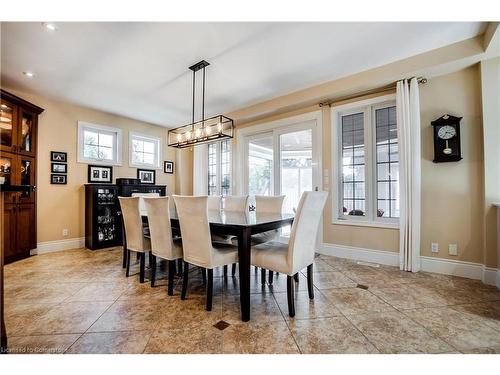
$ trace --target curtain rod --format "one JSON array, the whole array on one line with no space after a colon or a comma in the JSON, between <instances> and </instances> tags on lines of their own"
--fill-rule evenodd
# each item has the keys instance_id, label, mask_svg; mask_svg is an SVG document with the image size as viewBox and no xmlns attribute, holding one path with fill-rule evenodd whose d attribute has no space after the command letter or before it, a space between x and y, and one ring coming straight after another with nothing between
<instances>
[{"instance_id":1,"label":"curtain rod","mask_svg":"<svg viewBox=\"0 0 500 375\"><path fill-rule=\"evenodd\" d=\"M369 90L346 96L334 99L324 101L319 103L319 107L330 106L335 103L341 102L366 96L384 92L396 89L397 81L388 85ZM427 79L424 77L416 77L418 84L423 84L427 83ZM409 80L415 78L414 76L408 79Z\"/></svg>"}]
</instances>

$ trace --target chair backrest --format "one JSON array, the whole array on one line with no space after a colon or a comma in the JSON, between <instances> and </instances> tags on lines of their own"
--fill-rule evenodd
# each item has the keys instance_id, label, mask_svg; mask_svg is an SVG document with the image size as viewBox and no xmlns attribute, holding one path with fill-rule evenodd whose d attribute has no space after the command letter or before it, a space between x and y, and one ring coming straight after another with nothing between
<instances>
[{"instance_id":1,"label":"chair backrest","mask_svg":"<svg viewBox=\"0 0 500 375\"><path fill-rule=\"evenodd\" d=\"M145 251L145 248L141 213L139 209L139 197L119 197L119 199L125 230L127 244L127 248L131 250L141 252Z\"/></svg>"},{"instance_id":2,"label":"chair backrest","mask_svg":"<svg viewBox=\"0 0 500 375\"><path fill-rule=\"evenodd\" d=\"M159 193L132 193L131 197L139 197L139 209L141 213L141 215L145 215L147 214L146 209L143 198L150 197L158 197L160 196Z\"/></svg>"},{"instance_id":3,"label":"chair backrest","mask_svg":"<svg viewBox=\"0 0 500 375\"><path fill-rule=\"evenodd\" d=\"M248 211L248 195L244 196L225 196L224 199L224 210L229 211L245 212Z\"/></svg>"},{"instance_id":4,"label":"chair backrest","mask_svg":"<svg viewBox=\"0 0 500 375\"><path fill-rule=\"evenodd\" d=\"M144 198L144 203L146 208L148 219L150 233L152 254L168 260L175 260L182 256L174 245L173 243L169 207L170 197L166 196L167 197Z\"/></svg>"},{"instance_id":5,"label":"chair backrest","mask_svg":"<svg viewBox=\"0 0 500 375\"><path fill-rule=\"evenodd\" d=\"M285 196L284 195L280 196L263 196L255 195L256 209L256 213L281 213Z\"/></svg>"},{"instance_id":6,"label":"chair backrest","mask_svg":"<svg viewBox=\"0 0 500 375\"><path fill-rule=\"evenodd\" d=\"M313 262L318 231L321 218L328 194L327 192L306 191L302 195L298 205L297 212L292 226L287 257L288 266L292 269L292 273L296 273Z\"/></svg>"},{"instance_id":7,"label":"chair backrest","mask_svg":"<svg viewBox=\"0 0 500 375\"><path fill-rule=\"evenodd\" d=\"M208 206L208 210L219 210L221 209L221 205L222 197L220 196L209 196L207 197L208 201L207 206Z\"/></svg>"},{"instance_id":8,"label":"chair backrest","mask_svg":"<svg viewBox=\"0 0 500 375\"><path fill-rule=\"evenodd\" d=\"M180 223L180 227L183 247L183 257L185 261L191 264L211 269L213 252L207 209L208 196L182 196L174 195L173 198L176 206L178 218Z\"/></svg>"}]
</instances>

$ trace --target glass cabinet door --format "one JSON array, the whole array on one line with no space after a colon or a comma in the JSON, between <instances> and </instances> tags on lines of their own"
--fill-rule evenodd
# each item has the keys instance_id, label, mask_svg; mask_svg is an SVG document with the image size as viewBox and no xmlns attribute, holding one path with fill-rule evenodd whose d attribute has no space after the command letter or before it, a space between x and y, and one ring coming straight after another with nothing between
<instances>
[{"instance_id":1,"label":"glass cabinet door","mask_svg":"<svg viewBox=\"0 0 500 375\"><path fill-rule=\"evenodd\" d=\"M19 156L19 160L18 165L19 171L17 172L19 176L19 180L21 185L35 185L35 176L34 159L29 157ZM34 193L26 192L20 193L19 203L24 202L34 202Z\"/></svg>"},{"instance_id":2,"label":"glass cabinet door","mask_svg":"<svg viewBox=\"0 0 500 375\"><path fill-rule=\"evenodd\" d=\"M0 148L2 151L15 152L17 136L16 132L17 132L16 126L17 122L17 107L1 99L0 104Z\"/></svg>"},{"instance_id":3,"label":"glass cabinet door","mask_svg":"<svg viewBox=\"0 0 500 375\"><path fill-rule=\"evenodd\" d=\"M25 111L21 109L20 114L21 119L19 128L18 139L18 152L22 154L31 156L35 156L35 151L34 147L35 143L35 133L34 131L35 127L34 123L36 116L32 113Z\"/></svg>"},{"instance_id":4,"label":"glass cabinet door","mask_svg":"<svg viewBox=\"0 0 500 375\"><path fill-rule=\"evenodd\" d=\"M12 184L16 184L15 177L15 170L14 172L16 156L2 151L0 158L0 184L10 185ZM5 193L5 202L14 203L14 195L17 193Z\"/></svg>"}]
</instances>

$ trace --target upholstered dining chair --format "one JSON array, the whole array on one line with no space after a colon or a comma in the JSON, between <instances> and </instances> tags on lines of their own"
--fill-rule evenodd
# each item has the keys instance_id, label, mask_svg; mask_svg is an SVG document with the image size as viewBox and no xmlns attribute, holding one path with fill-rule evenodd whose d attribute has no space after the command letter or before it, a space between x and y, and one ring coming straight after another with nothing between
<instances>
[{"instance_id":1,"label":"upholstered dining chair","mask_svg":"<svg viewBox=\"0 0 500 375\"><path fill-rule=\"evenodd\" d=\"M256 211L257 215L262 214L281 214L282 210L283 204L285 197L284 195L278 196L267 196L255 195L255 201ZM278 240L280 232L279 229L276 229L265 232L252 235L251 240L252 245L256 245L267 242L272 241ZM265 274L266 270L261 267L261 283L264 284L265 282ZM269 271L269 278L268 280L271 285L273 282L273 271Z\"/></svg>"},{"instance_id":2,"label":"upholstered dining chair","mask_svg":"<svg viewBox=\"0 0 500 375\"><path fill-rule=\"evenodd\" d=\"M150 234L152 256L151 273L151 286L154 287L156 275L156 259L157 257L168 261L168 295L173 295L173 288L175 269L175 261L182 258L182 244L180 238L174 239L171 226L169 208L170 197L144 198L145 208L147 212Z\"/></svg>"},{"instance_id":3,"label":"upholstered dining chair","mask_svg":"<svg viewBox=\"0 0 500 375\"><path fill-rule=\"evenodd\" d=\"M244 213L248 211L248 201L249 197L247 194L243 196L225 196L223 199L223 203L224 211L227 211ZM222 236L217 237L216 242L219 243L237 245L237 241L236 236L229 236ZM232 264L232 276L235 276L236 270L236 264ZM227 264L223 270L224 277L226 277L228 269Z\"/></svg>"},{"instance_id":4,"label":"upholstered dining chair","mask_svg":"<svg viewBox=\"0 0 500 375\"><path fill-rule=\"evenodd\" d=\"M174 200L180 225L183 247L184 269L181 299L186 299L188 284L189 264L203 268L207 270L207 289L206 310L210 312L212 308L213 286L213 268L235 263L238 261L238 253L237 248L231 245L212 245L211 236L207 210L208 197L204 196L181 196L173 195Z\"/></svg>"},{"instance_id":5,"label":"upholstered dining chair","mask_svg":"<svg viewBox=\"0 0 500 375\"><path fill-rule=\"evenodd\" d=\"M221 210L222 198L222 196L208 196L207 199L207 206L208 210Z\"/></svg>"},{"instance_id":6,"label":"upholstered dining chair","mask_svg":"<svg viewBox=\"0 0 500 375\"><path fill-rule=\"evenodd\" d=\"M249 195L244 195L246 196L226 196L225 195L223 204L225 212L226 211L244 212L248 211L248 201Z\"/></svg>"},{"instance_id":7,"label":"upholstered dining chair","mask_svg":"<svg viewBox=\"0 0 500 375\"><path fill-rule=\"evenodd\" d=\"M151 251L151 246L150 239L144 236L142 219L140 209L140 197L119 197L119 200L121 208L125 231L127 248L126 251L126 276L129 277L130 265L130 252L133 251L140 254L140 282L143 283L145 276L145 253Z\"/></svg>"},{"instance_id":8,"label":"upholstered dining chair","mask_svg":"<svg viewBox=\"0 0 500 375\"><path fill-rule=\"evenodd\" d=\"M313 266L316 242L321 217L328 193L307 191L303 193L299 202L295 219L292 226L289 243L269 242L253 246L251 255L252 265L273 271L283 273L287 275L287 292L289 315L291 317L295 316L294 295L294 281L293 276L307 266L307 278L309 298L314 300L313 279Z\"/></svg>"}]
</instances>

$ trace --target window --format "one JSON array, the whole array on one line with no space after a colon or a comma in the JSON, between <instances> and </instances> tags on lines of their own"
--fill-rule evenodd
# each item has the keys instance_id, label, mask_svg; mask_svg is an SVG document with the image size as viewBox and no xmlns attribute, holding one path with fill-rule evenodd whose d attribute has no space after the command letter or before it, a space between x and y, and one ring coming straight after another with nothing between
<instances>
[{"instance_id":1,"label":"window","mask_svg":"<svg viewBox=\"0 0 500 375\"><path fill-rule=\"evenodd\" d=\"M391 96L332 108L333 129L333 144L336 150L333 154L334 176L334 184L338 193L334 202L334 222L341 220L357 224L361 223L393 226L397 225L399 214L399 171L396 114L395 104Z\"/></svg>"},{"instance_id":2,"label":"window","mask_svg":"<svg viewBox=\"0 0 500 375\"><path fill-rule=\"evenodd\" d=\"M133 167L145 167L160 168L161 143L162 139L146 135L130 132L129 137L129 165Z\"/></svg>"},{"instance_id":3,"label":"window","mask_svg":"<svg viewBox=\"0 0 500 375\"><path fill-rule=\"evenodd\" d=\"M87 163L94 163L112 165L121 165L121 147L122 137L120 129L79 121L78 124L78 162Z\"/></svg>"},{"instance_id":4,"label":"window","mask_svg":"<svg viewBox=\"0 0 500 375\"><path fill-rule=\"evenodd\" d=\"M231 147L230 140L224 140L219 142L208 144L208 195L221 195L225 196L231 194Z\"/></svg>"}]
</instances>

